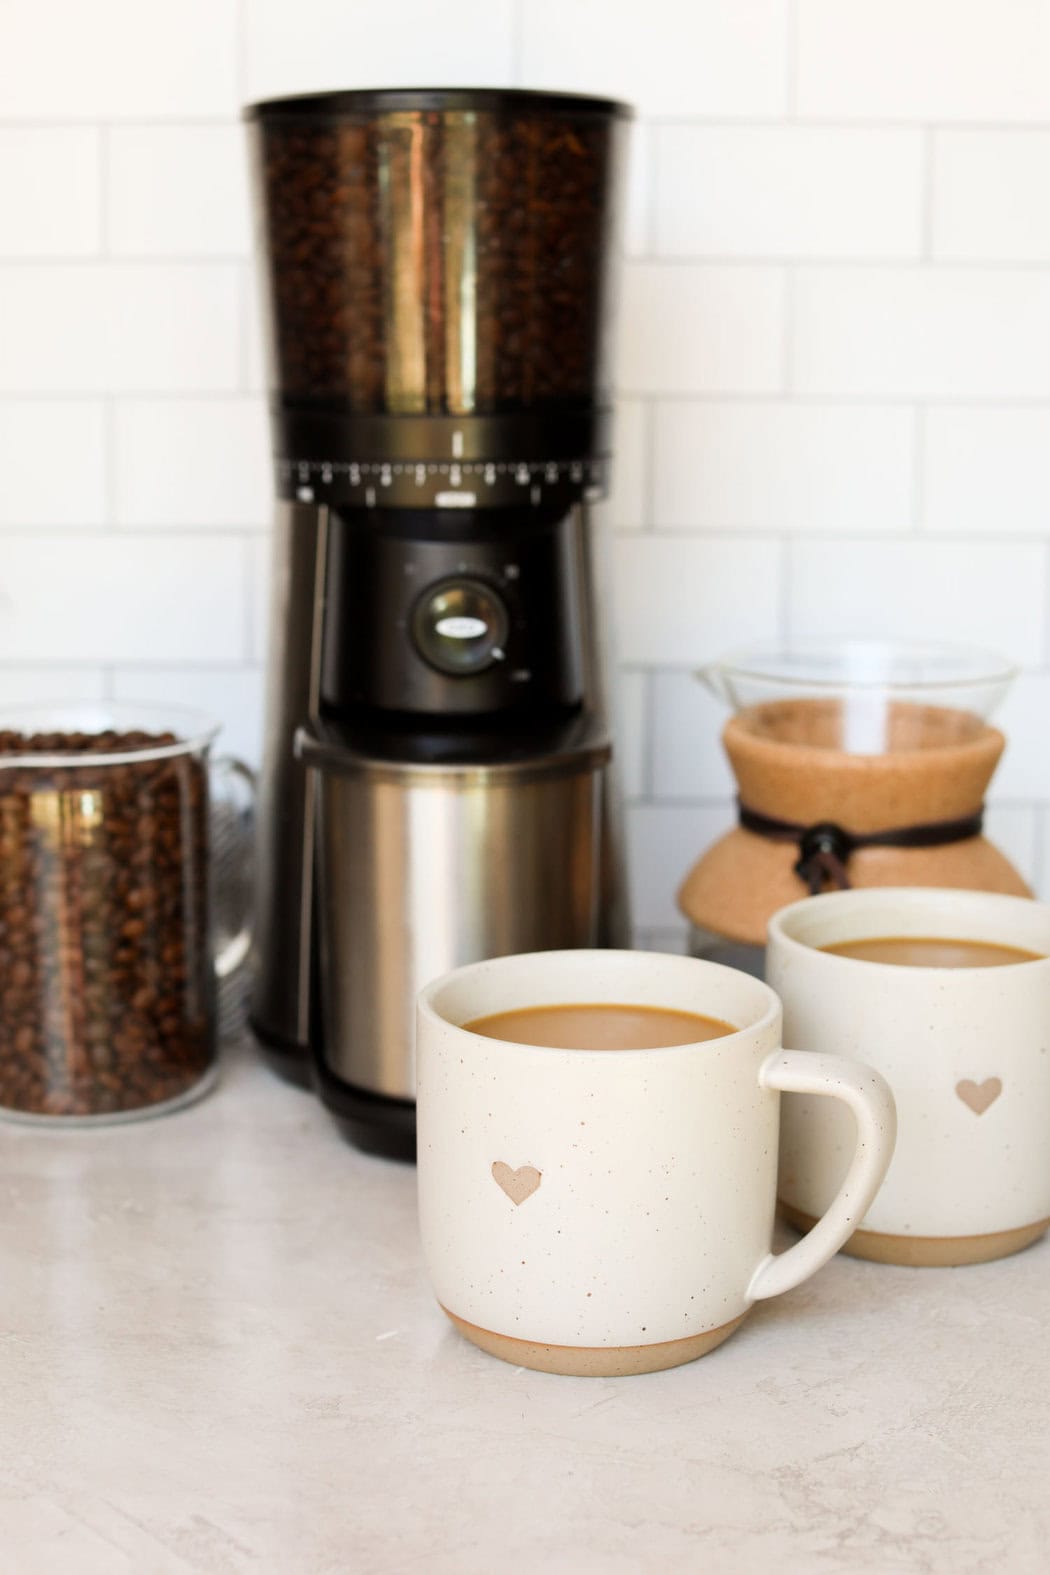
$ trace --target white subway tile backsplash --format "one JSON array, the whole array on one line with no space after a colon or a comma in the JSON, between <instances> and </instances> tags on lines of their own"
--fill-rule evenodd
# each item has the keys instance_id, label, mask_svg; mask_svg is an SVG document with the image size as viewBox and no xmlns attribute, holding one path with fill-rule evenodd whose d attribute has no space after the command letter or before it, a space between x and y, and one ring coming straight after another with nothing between
<instances>
[{"instance_id":1,"label":"white subway tile backsplash","mask_svg":"<svg viewBox=\"0 0 1050 1575\"><path fill-rule=\"evenodd\" d=\"M614 427L610 493L602 506L607 522L615 528L637 529L649 523L646 494L647 460L647 426L649 411L643 401L625 398L617 402Z\"/></svg>"},{"instance_id":2,"label":"white subway tile backsplash","mask_svg":"<svg viewBox=\"0 0 1050 1575\"><path fill-rule=\"evenodd\" d=\"M1050 205L1042 198L1050 183L1050 132L1033 130L943 130L935 133L932 196L932 248L934 257L949 259L986 259L998 261L1050 261Z\"/></svg>"},{"instance_id":3,"label":"white subway tile backsplash","mask_svg":"<svg viewBox=\"0 0 1050 1575\"><path fill-rule=\"evenodd\" d=\"M119 523L136 527L207 526L260 526L268 520L272 505L271 467L265 405L259 398L234 399L179 399L118 401L115 413L116 516Z\"/></svg>"},{"instance_id":4,"label":"white subway tile backsplash","mask_svg":"<svg viewBox=\"0 0 1050 1575\"><path fill-rule=\"evenodd\" d=\"M1050 397L1050 274L1029 270L901 267L836 269L800 268L795 282L791 386L801 393L917 397Z\"/></svg>"},{"instance_id":5,"label":"white subway tile backsplash","mask_svg":"<svg viewBox=\"0 0 1050 1575\"><path fill-rule=\"evenodd\" d=\"M926 415L924 450L924 522L929 529L949 533L1028 533L1046 535L1050 530L1050 408L1013 409L984 406L973 408L931 408Z\"/></svg>"},{"instance_id":6,"label":"white subway tile backsplash","mask_svg":"<svg viewBox=\"0 0 1050 1575\"><path fill-rule=\"evenodd\" d=\"M220 722L222 730L213 748L217 755L232 753L254 766L260 759L262 738L263 676L259 667L208 667L192 669L176 666L153 668L118 667L114 673L112 699L147 701L192 707Z\"/></svg>"},{"instance_id":7,"label":"white subway tile backsplash","mask_svg":"<svg viewBox=\"0 0 1050 1575\"><path fill-rule=\"evenodd\" d=\"M612 540L616 649L624 663L690 665L708 660L732 646L776 637L781 560L778 543L756 539L683 538L621 535Z\"/></svg>"},{"instance_id":8,"label":"white subway tile backsplash","mask_svg":"<svg viewBox=\"0 0 1050 1575\"><path fill-rule=\"evenodd\" d=\"M652 182L652 158L655 129L638 121L631 125L628 136L627 167L625 181L623 230L622 243L624 252L630 256L644 256L651 250Z\"/></svg>"},{"instance_id":9,"label":"white subway tile backsplash","mask_svg":"<svg viewBox=\"0 0 1050 1575\"><path fill-rule=\"evenodd\" d=\"M734 780L720 741L729 712L725 704L710 693L694 673L657 673L654 677L654 711L653 731L654 775L653 788L655 797L675 799L731 797L735 792Z\"/></svg>"},{"instance_id":10,"label":"white subway tile backsplash","mask_svg":"<svg viewBox=\"0 0 1050 1575\"><path fill-rule=\"evenodd\" d=\"M82 120L171 119L234 115L238 103L236 54L237 0L178 0L178 4L163 5L135 0L6 0L3 9L3 48L0 52L0 103L5 120Z\"/></svg>"},{"instance_id":11,"label":"white subway tile backsplash","mask_svg":"<svg viewBox=\"0 0 1050 1575\"><path fill-rule=\"evenodd\" d=\"M242 296L240 329L241 341L240 353L241 373L241 385L244 390L255 393L264 391L268 385L266 363L264 313L259 275L254 263L246 263L241 267L240 286Z\"/></svg>"},{"instance_id":12,"label":"white subway tile backsplash","mask_svg":"<svg viewBox=\"0 0 1050 1575\"><path fill-rule=\"evenodd\" d=\"M5 536L0 564L0 655L5 663L86 662L229 663L245 658L245 595L242 541L220 536L176 539L97 534L38 535L18 533Z\"/></svg>"},{"instance_id":13,"label":"white subway tile backsplash","mask_svg":"<svg viewBox=\"0 0 1050 1575\"><path fill-rule=\"evenodd\" d=\"M925 121L1050 120L1050 10L1039 0L837 0L797 0L797 102L800 115L848 119L880 118Z\"/></svg>"},{"instance_id":14,"label":"white subway tile backsplash","mask_svg":"<svg viewBox=\"0 0 1050 1575\"><path fill-rule=\"evenodd\" d=\"M619 763L621 788L627 798L638 798L646 792L648 772L647 699L648 674L636 672L620 672L616 677L613 693L615 752Z\"/></svg>"},{"instance_id":15,"label":"white subway tile backsplash","mask_svg":"<svg viewBox=\"0 0 1050 1575\"><path fill-rule=\"evenodd\" d=\"M90 127L0 127L0 258L87 256L98 251L101 240L101 133Z\"/></svg>"},{"instance_id":16,"label":"white subway tile backsplash","mask_svg":"<svg viewBox=\"0 0 1050 1575\"><path fill-rule=\"evenodd\" d=\"M263 662L267 655L269 632L272 567L272 532L268 529L253 535L248 548L249 588L249 656L252 661Z\"/></svg>"},{"instance_id":17,"label":"white subway tile backsplash","mask_svg":"<svg viewBox=\"0 0 1050 1575\"><path fill-rule=\"evenodd\" d=\"M1023 543L842 540L803 540L794 544L790 588L790 631L797 640L849 636L908 641L927 639L990 647L1023 664L1035 665L1042 661L1046 614L1047 562L1044 545Z\"/></svg>"},{"instance_id":18,"label":"white subway tile backsplash","mask_svg":"<svg viewBox=\"0 0 1050 1575\"><path fill-rule=\"evenodd\" d=\"M991 795L994 799L1023 800L1050 800L1050 756L1047 749L1048 721L1050 717L1050 672L1024 672L1018 676L1000 708L990 720L1005 733L1007 742L1005 751L992 784Z\"/></svg>"},{"instance_id":19,"label":"white subway tile backsplash","mask_svg":"<svg viewBox=\"0 0 1050 1575\"><path fill-rule=\"evenodd\" d=\"M102 700L105 695L105 675L102 667L79 663L75 665L38 667L21 664L14 667L0 666L0 706L35 706L61 705L82 700Z\"/></svg>"},{"instance_id":20,"label":"white subway tile backsplash","mask_svg":"<svg viewBox=\"0 0 1050 1575\"><path fill-rule=\"evenodd\" d=\"M531 86L609 94L629 100L644 114L738 117L778 115L786 108L787 58L787 0L648 0L522 0L521 80Z\"/></svg>"},{"instance_id":21,"label":"white subway tile backsplash","mask_svg":"<svg viewBox=\"0 0 1050 1575\"><path fill-rule=\"evenodd\" d=\"M0 392L44 393L220 391L235 388L238 375L238 276L234 264L158 264L112 264L14 265L4 268L0 285Z\"/></svg>"},{"instance_id":22,"label":"white subway tile backsplash","mask_svg":"<svg viewBox=\"0 0 1050 1575\"><path fill-rule=\"evenodd\" d=\"M253 100L282 94L365 87L509 85L513 76L513 0L449 0L438 12L429 0L384 0L383 5L330 0L251 0L244 6L245 96Z\"/></svg>"},{"instance_id":23,"label":"white subway tile backsplash","mask_svg":"<svg viewBox=\"0 0 1050 1575\"><path fill-rule=\"evenodd\" d=\"M247 162L242 128L232 124L228 126L116 126L109 135L108 158L107 239L112 252L119 255L171 257L183 256L204 257L243 254L250 245Z\"/></svg>"},{"instance_id":24,"label":"white subway tile backsplash","mask_svg":"<svg viewBox=\"0 0 1050 1575\"><path fill-rule=\"evenodd\" d=\"M733 825L733 807L728 802L721 806L629 805L626 822L631 876L631 898L633 922L639 928L675 928L685 923L675 901L676 893L689 869L704 850Z\"/></svg>"},{"instance_id":25,"label":"white subway tile backsplash","mask_svg":"<svg viewBox=\"0 0 1050 1575\"><path fill-rule=\"evenodd\" d=\"M682 402L657 402L654 415L654 522L657 527L848 532L908 530L912 523L914 416L907 408L820 404Z\"/></svg>"},{"instance_id":26,"label":"white subway tile backsplash","mask_svg":"<svg viewBox=\"0 0 1050 1575\"><path fill-rule=\"evenodd\" d=\"M722 127L671 125L656 128L655 248L663 256L848 258L919 257L922 243L923 136L919 130L822 128L794 126Z\"/></svg>"},{"instance_id":27,"label":"white subway tile backsplash","mask_svg":"<svg viewBox=\"0 0 1050 1575\"><path fill-rule=\"evenodd\" d=\"M764 392L780 388L782 377L785 323L785 280L777 267L634 263L625 265L620 316L618 379L620 387L629 393Z\"/></svg>"},{"instance_id":28,"label":"white subway tile backsplash","mask_svg":"<svg viewBox=\"0 0 1050 1575\"><path fill-rule=\"evenodd\" d=\"M1029 885L1035 886L1041 875L1038 863L1037 812L1034 807L991 803L987 808L985 818L985 831L990 840L1002 851Z\"/></svg>"},{"instance_id":29,"label":"white subway tile backsplash","mask_svg":"<svg viewBox=\"0 0 1050 1575\"><path fill-rule=\"evenodd\" d=\"M96 526L106 523L107 499L107 464L104 405L101 401L83 400L20 401L14 398L0 399L0 455L2 459L2 482L0 486L0 526Z\"/></svg>"}]
</instances>

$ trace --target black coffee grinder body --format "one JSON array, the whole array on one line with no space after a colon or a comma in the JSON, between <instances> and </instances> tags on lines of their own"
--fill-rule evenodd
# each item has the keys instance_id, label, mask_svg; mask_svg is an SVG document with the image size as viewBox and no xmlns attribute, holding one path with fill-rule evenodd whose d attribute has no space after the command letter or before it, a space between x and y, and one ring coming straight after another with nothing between
<instances>
[{"instance_id":1,"label":"black coffee grinder body","mask_svg":"<svg viewBox=\"0 0 1050 1575\"><path fill-rule=\"evenodd\" d=\"M462 963L508 952L626 943L627 919L605 687L591 502L604 493L610 452L608 365L610 247L627 111L610 101L506 91L412 90L321 95L254 106L251 112L262 257L268 273L277 495L265 748L260 794L255 1029L279 1067L312 1082L361 1147L410 1156L414 1143L413 997L425 980Z\"/></svg>"}]
</instances>

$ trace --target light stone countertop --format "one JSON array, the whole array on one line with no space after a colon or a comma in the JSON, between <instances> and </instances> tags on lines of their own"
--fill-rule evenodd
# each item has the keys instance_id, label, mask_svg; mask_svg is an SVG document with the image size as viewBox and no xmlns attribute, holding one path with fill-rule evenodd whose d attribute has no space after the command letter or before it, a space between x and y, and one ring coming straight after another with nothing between
<instances>
[{"instance_id":1,"label":"light stone countertop","mask_svg":"<svg viewBox=\"0 0 1050 1575\"><path fill-rule=\"evenodd\" d=\"M209 1099L181 1114L118 1129L58 1132L5 1125L0 1145L0 1575L589 1575L897 1572L1016 1575L1050 1569L1050 1244L990 1266L951 1270L900 1270L839 1258L802 1289L756 1309L739 1333L706 1360L665 1373L617 1380L569 1379L513 1369L459 1339L431 1301L419 1256L412 1171L351 1151L314 1098L284 1085L242 1052Z\"/></svg>"}]
</instances>

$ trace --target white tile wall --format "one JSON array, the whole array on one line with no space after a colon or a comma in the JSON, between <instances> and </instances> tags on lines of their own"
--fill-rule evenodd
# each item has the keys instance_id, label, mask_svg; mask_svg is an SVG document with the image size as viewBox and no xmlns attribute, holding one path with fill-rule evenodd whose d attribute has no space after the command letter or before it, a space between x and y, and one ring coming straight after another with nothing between
<instances>
[{"instance_id":1,"label":"white tile wall","mask_svg":"<svg viewBox=\"0 0 1050 1575\"><path fill-rule=\"evenodd\" d=\"M929 408L925 418L925 458L924 525L939 532L988 535L1022 533L1043 536L1050 530L1050 408L1002 408L984 405L970 408Z\"/></svg>"},{"instance_id":2,"label":"white tile wall","mask_svg":"<svg viewBox=\"0 0 1050 1575\"><path fill-rule=\"evenodd\" d=\"M1002 713L1012 744L995 785L992 830L1050 895L1050 614L1050 9L1040 0L451 0L354 0L4 0L0 57L0 702L77 694L176 697L218 712L238 749L257 749L265 636L269 497L260 345L238 104L252 96L417 81L533 85L627 95L641 109L627 195L615 488L608 506L610 599L623 675L618 697L640 930L658 945L682 935L672 893L702 844L729 822L732 786L716 740L723 713L689 673L708 657L749 640L833 633L928 634L1002 647L1026 669Z\"/></svg>"},{"instance_id":3,"label":"white tile wall","mask_svg":"<svg viewBox=\"0 0 1050 1575\"><path fill-rule=\"evenodd\" d=\"M793 387L797 392L828 395L947 398L1050 397L1050 272L1027 269L864 267L836 270L825 266L799 269L794 296Z\"/></svg>"},{"instance_id":4,"label":"white tile wall","mask_svg":"<svg viewBox=\"0 0 1050 1575\"><path fill-rule=\"evenodd\" d=\"M796 126L730 127L671 125L656 128L655 247L666 257L754 257L916 258L922 249L923 137L919 130L832 129Z\"/></svg>"},{"instance_id":5,"label":"white tile wall","mask_svg":"<svg viewBox=\"0 0 1050 1575\"><path fill-rule=\"evenodd\" d=\"M1050 162L1050 132L1031 130L955 130L936 132L933 147L932 222L932 255L945 259L1050 262L1050 205L1041 198Z\"/></svg>"},{"instance_id":6,"label":"white tile wall","mask_svg":"<svg viewBox=\"0 0 1050 1575\"><path fill-rule=\"evenodd\" d=\"M102 235L102 133L98 128L48 127L0 127L0 258L67 256L89 256L99 251Z\"/></svg>"},{"instance_id":7,"label":"white tile wall","mask_svg":"<svg viewBox=\"0 0 1050 1575\"><path fill-rule=\"evenodd\" d=\"M20 527L35 526L91 527L106 524L108 501L107 476L106 406L101 399L27 401L10 395L0 399L0 455L2 459L2 482L0 486L0 526Z\"/></svg>"},{"instance_id":8,"label":"white tile wall","mask_svg":"<svg viewBox=\"0 0 1050 1575\"><path fill-rule=\"evenodd\" d=\"M791 633L795 638L852 636L906 640L920 632L927 638L998 649L1022 664L1039 665L1045 654L1048 564L1044 543L806 540L793 544L788 603Z\"/></svg>"},{"instance_id":9,"label":"white tile wall","mask_svg":"<svg viewBox=\"0 0 1050 1575\"><path fill-rule=\"evenodd\" d=\"M169 527L250 526L266 517L270 499L269 444L265 406L260 398L164 400L118 400L114 414L115 513L118 523L133 527Z\"/></svg>"},{"instance_id":10,"label":"white tile wall","mask_svg":"<svg viewBox=\"0 0 1050 1575\"><path fill-rule=\"evenodd\" d=\"M632 262L625 266L622 295L619 371L620 386L628 393L750 392L775 390L782 385L785 323L785 281L781 270L764 267L644 263Z\"/></svg>"},{"instance_id":11,"label":"white tile wall","mask_svg":"<svg viewBox=\"0 0 1050 1575\"><path fill-rule=\"evenodd\" d=\"M925 122L1046 120L1050 115L1050 11L1038 0L798 0L798 108L803 115L848 119L879 118Z\"/></svg>"},{"instance_id":12,"label":"white tile wall","mask_svg":"<svg viewBox=\"0 0 1050 1575\"><path fill-rule=\"evenodd\" d=\"M178 126L118 126L109 132L107 150L108 165L106 232L108 245L113 254L141 257L187 257L242 256L251 242L245 177L245 138L240 125Z\"/></svg>"},{"instance_id":13,"label":"white tile wall","mask_svg":"<svg viewBox=\"0 0 1050 1575\"><path fill-rule=\"evenodd\" d=\"M655 525L685 530L703 527L766 531L788 530L842 533L847 520L851 531L906 531L911 527L914 495L914 412L899 407L771 402L700 403L656 402L654 419L653 516Z\"/></svg>"},{"instance_id":14,"label":"white tile wall","mask_svg":"<svg viewBox=\"0 0 1050 1575\"><path fill-rule=\"evenodd\" d=\"M232 116L237 107L237 0L174 0L143 5L140 0L5 0L3 11L3 48L0 52L0 103L5 120L44 121L180 120L206 116Z\"/></svg>"}]
</instances>

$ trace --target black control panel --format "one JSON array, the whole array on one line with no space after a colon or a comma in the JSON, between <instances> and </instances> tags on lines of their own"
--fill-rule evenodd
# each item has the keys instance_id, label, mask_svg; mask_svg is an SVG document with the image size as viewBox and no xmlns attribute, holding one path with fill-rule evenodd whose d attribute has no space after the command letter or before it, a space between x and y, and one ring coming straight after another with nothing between
<instances>
[{"instance_id":1,"label":"black control panel","mask_svg":"<svg viewBox=\"0 0 1050 1575\"><path fill-rule=\"evenodd\" d=\"M571 708L582 699L576 523L573 513L532 508L484 512L345 510L330 514L321 685L322 708L336 717L364 710L451 717Z\"/></svg>"}]
</instances>

